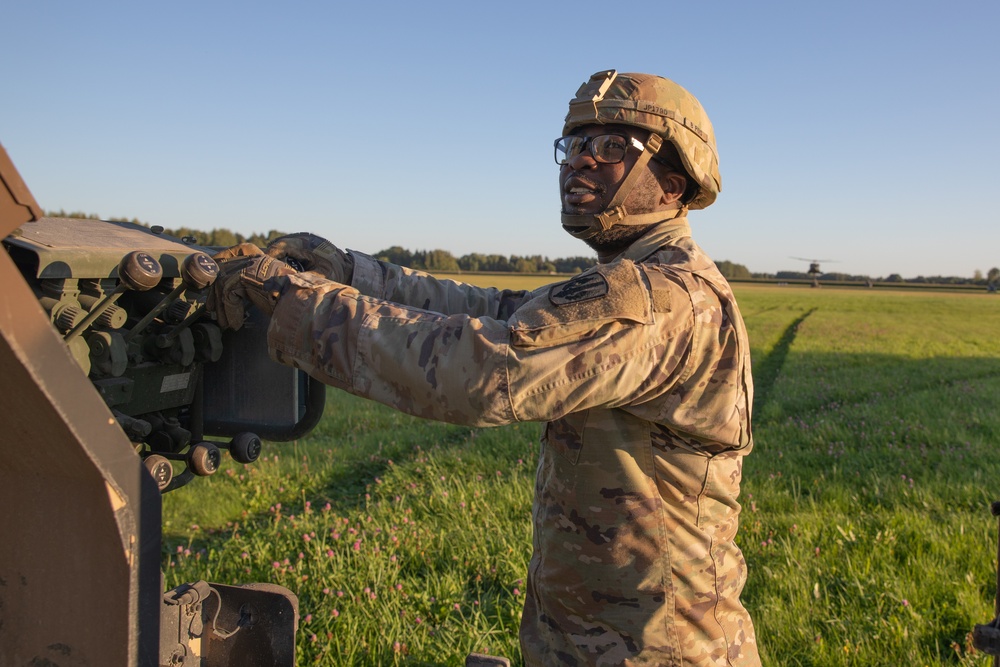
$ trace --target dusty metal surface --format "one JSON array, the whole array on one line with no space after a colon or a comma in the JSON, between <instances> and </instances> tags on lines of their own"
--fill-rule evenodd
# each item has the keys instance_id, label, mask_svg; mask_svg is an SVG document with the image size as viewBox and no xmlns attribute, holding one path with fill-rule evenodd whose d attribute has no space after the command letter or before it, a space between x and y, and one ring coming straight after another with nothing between
<instances>
[{"instance_id":1,"label":"dusty metal surface","mask_svg":"<svg viewBox=\"0 0 1000 667\"><path fill-rule=\"evenodd\" d=\"M115 276L118 263L124 254L135 249L141 249L155 257L163 267L165 277L178 277L181 263L187 255L200 248L179 243L172 237L155 234L143 226L125 222L80 219L44 217L22 224L14 230L9 244L31 250L40 259L36 278L105 278Z\"/></svg>"},{"instance_id":2,"label":"dusty metal surface","mask_svg":"<svg viewBox=\"0 0 1000 667\"><path fill-rule=\"evenodd\" d=\"M5 236L20 224L24 222L42 217L43 213L15 167L5 149L0 144L0 237Z\"/></svg>"}]
</instances>

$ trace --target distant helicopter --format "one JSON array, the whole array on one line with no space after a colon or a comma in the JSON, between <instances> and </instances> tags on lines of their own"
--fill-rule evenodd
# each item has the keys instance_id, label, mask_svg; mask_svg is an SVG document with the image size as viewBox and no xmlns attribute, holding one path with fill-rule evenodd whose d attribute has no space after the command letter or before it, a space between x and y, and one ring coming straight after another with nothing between
<instances>
[{"instance_id":1,"label":"distant helicopter","mask_svg":"<svg viewBox=\"0 0 1000 667\"><path fill-rule=\"evenodd\" d=\"M818 277L823 274L820 268L820 263L824 262L831 263L829 262L836 263L837 260L825 259L815 259L796 257L789 257L792 259L808 262L809 264L809 269L807 273L812 277L812 287L819 288Z\"/></svg>"}]
</instances>

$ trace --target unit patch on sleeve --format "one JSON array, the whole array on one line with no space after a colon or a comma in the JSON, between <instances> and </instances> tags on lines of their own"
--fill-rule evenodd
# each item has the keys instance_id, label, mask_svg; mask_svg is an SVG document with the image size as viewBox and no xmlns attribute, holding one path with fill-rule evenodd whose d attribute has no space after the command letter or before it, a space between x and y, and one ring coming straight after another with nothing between
<instances>
[{"instance_id":1,"label":"unit patch on sleeve","mask_svg":"<svg viewBox=\"0 0 1000 667\"><path fill-rule=\"evenodd\" d=\"M601 273L594 271L580 276L566 282L553 285L549 291L549 300L556 306L561 306L599 298L608 294L609 286L607 279Z\"/></svg>"}]
</instances>

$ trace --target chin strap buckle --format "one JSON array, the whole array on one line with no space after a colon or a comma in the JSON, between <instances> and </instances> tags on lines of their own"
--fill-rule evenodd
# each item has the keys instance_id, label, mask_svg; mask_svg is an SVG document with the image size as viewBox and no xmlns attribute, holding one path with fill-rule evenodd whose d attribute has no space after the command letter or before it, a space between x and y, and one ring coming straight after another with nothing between
<instances>
[{"instance_id":1,"label":"chin strap buckle","mask_svg":"<svg viewBox=\"0 0 1000 667\"><path fill-rule=\"evenodd\" d=\"M627 215L627 211L623 205L619 205L610 210L598 214L594 216L599 223L603 231L606 231L616 224L620 223Z\"/></svg>"}]
</instances>

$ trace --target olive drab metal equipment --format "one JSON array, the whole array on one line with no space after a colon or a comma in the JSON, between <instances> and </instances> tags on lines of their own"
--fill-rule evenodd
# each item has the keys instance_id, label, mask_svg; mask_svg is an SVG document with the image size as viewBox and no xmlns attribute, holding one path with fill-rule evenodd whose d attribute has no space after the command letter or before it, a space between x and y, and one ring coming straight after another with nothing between
<instances>
[{"instance_id":1,"label":"olive drab metal equipment","mask_svg":"<svg viewBox=\"0 0 1000 667\"><path fill-rule=\"evenodd\" d=\"M252 463L261 452L261 439L291 440L307 433L323 413L324 385L267 358L265 321L251 319L239 332L224 332L204 315L205 290L218 272L209 250L132 223L46 217L0 145L0 378L0 422L4 427L0 459L0 665L100 665L104 667L293 666L298 602L291 590L269 584L227 585L197 581L164 592L161 571L161 495L217 470L225 451L240 463ZM246 388L268 386L267 397Z\"/></svg>"},{"instance_id":2,"label":"olive drab metal equipment","mask_svg":"<svg viewBox=\"0 0 1000 667\"><path fill-rule=\"evenodd\" d=\"M998 565L996 584L995 613L993 620L986 624L976 625L973 630L972 636L974 648L986 654L993 656L992 667L1000 667L1000 564ZM1000 517L1000 501L996 501L991 504L991 511L994 517ZM1000 528L998 529L998 563L1000 563Z\"/></svg>"}]
</instances>

